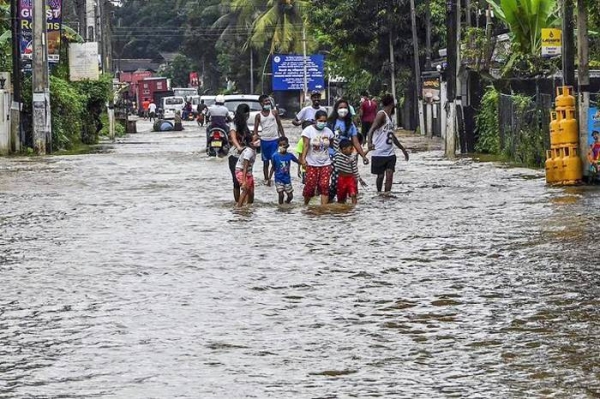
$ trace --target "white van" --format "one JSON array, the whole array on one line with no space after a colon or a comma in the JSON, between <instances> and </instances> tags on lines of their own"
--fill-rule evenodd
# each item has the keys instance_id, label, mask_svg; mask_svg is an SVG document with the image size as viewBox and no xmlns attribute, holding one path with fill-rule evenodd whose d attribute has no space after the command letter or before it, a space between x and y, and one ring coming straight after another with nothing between
<instances>
[{"instance_id":1,"label":"white van","mask_svg":"<svg viewBox=\"0 0 600 399\"><path fill-rule=\"evenodd\" d=\"M161 101L161 107L163 111L163 119L174 119L176 111L182 112L185 105L185 101L184 97L178 96L172 96L168 97L164 97Z\"/></svg>"}]
</instances>

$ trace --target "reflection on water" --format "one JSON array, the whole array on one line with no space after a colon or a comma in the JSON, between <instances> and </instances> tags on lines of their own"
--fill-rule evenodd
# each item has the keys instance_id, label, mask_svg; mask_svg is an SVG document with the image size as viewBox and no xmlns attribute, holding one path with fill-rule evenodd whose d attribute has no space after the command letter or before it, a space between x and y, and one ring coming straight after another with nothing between
<instances>
[{"instance_id":1,"label":"reflection on water","mask_svg":"<svg viewBox=\"0 0 600 399\"><path fill-rule=\"evenodd\" d=\"M409 163L400 162L392 197L377 196L372 185L361 193L358 205L301 206L301 185L295 181L295 203L279 207L274 189L258 183L254 206L234 209L226 161L206 159L200 150L204 137L193 131L175 135L140 134L130 140L137 144L117 145L108 153L39 159L0 159L0 279L0 398L318 398L545 397L580 398L600 396L597 248L598 213L596 187L545 188L542 173L461 159L454 163L442 159L440 152L413 153ZM360 165L362 175L373 184L368 168Z\"/></svg>"}]
</instances>

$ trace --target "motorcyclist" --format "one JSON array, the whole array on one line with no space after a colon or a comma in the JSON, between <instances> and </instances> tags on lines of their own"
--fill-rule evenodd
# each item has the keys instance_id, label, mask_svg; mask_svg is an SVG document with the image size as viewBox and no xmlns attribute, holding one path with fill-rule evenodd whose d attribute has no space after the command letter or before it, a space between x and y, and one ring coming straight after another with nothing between
<instances>
[{"instance_id":1,"label":"motorcyclist","mask_svg":"<svg viewBox=\"0 0 600 399\"><path fill-rule=\"evenodd\" d=\"M227 134L229 131L229 124L232 120L229 114L229 110L224 106L225 100L224 95L217 95L215 99L215 104L211 105L208 109L208 113L210 116L210 123L207 127L207 148L209 143L210 135L211 130L218 128L223 130Z\"/></svg>"}]
</instances>

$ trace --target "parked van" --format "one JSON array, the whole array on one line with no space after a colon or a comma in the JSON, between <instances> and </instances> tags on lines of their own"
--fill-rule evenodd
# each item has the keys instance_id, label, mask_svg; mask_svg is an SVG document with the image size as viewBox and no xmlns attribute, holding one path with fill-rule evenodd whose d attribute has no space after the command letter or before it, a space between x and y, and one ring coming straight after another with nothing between
<instances>
[{"instance_id":1,"label":"parked van","mask_svg":"<svg viewBox=\"0 0 600 399\"><path fill-rule=\"evenodd\" d=\"M184 97L178 96L172 96L168 97L164 97L162 100L161 106L163 113L163 119L173 119L175 115L176 111L182 112L185 105L185 101Z\"/></svg>"}]
</instances>

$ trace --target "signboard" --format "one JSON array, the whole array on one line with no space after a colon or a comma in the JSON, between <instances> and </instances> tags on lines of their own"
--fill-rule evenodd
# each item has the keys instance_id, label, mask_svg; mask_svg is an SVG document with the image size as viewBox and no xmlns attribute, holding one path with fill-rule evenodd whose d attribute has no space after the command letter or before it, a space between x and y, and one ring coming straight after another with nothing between
<instances>
[{"instance_id":1,"label":"signboard","mask_svg":"<svg viewBox=\"0 0 600 399\"><path fill-rule=\"evenodd\" d=\"M600 170L600 164L599 166L600 158L600 109L598 108L590 107L588 115L588 158L592 167L594 172L598 173Z\"/></svg>"},{"instance_id":2,"label":"signboard","mask_svg":"<svg viewBox=\"0 0 600 399\"><path fill-rule=\"evenodd\" d=\"M48 61L51 63L58 63L60 51L60 40L62 24L62 0L46 0L46 21L48 53ZM33 11L33 0L20 0L20 16L19 21L22 34L20 40L20 53L23 60L31 60L33 53L33 33L32 29Z\"/></svg>"},{"instance_id":3,"label":"signboard","mask_svg":"<svg viewBox=\"0 0 600 399\"><path fill-rule=\"evenodd\" d=\"M199 76L198 72L190 72L189 75L189 83L190 87L197 88L199 87Z\"/></svg>"},{"instance_id":4,"label":"signboard","mask_svg":"<svg viewBox=\"0 0 600 399\"><path fill-rule=\"evenodd\" d=\"M541 34L542 57L553 57L561 55L562 41L562 31L559 29L555 29L543 28Z\"/></svg>"},{"instance_id":5,"label":"signboard","mask_svg":"<svg viewBox=\"0 0 600 399\"><path fill-rule=\"evenodd\" d=\"M304 57L301 55L274 55L272 61L273 83L273 91L304 90ZM322 90L325 88L324 73L324 55L311 55L306 57L307 67L307 80L308 90Z\"/></svg>"},{"instance_id":6,"label":"signboard","mask_svg":"<svg viewBox=\"0 0 600 399\"><path fill-rule=\"evenodd\" d=\"M424 76L422 83L422 95L424 100L428 102L439 101L440 99L440 80L439 76Z\"/></svg>"},{"instance_id":7,"label":"signboard","mask_svg":"<svg viewBox=\"0 0 600 399\"><path fill-rule=\"evenodd\" d=\"M92 80L99 80L98 42L87 42L85 43L71 43L69 46L69 59L70 79L71 81Z\"/></svg>"}]
</instances>

